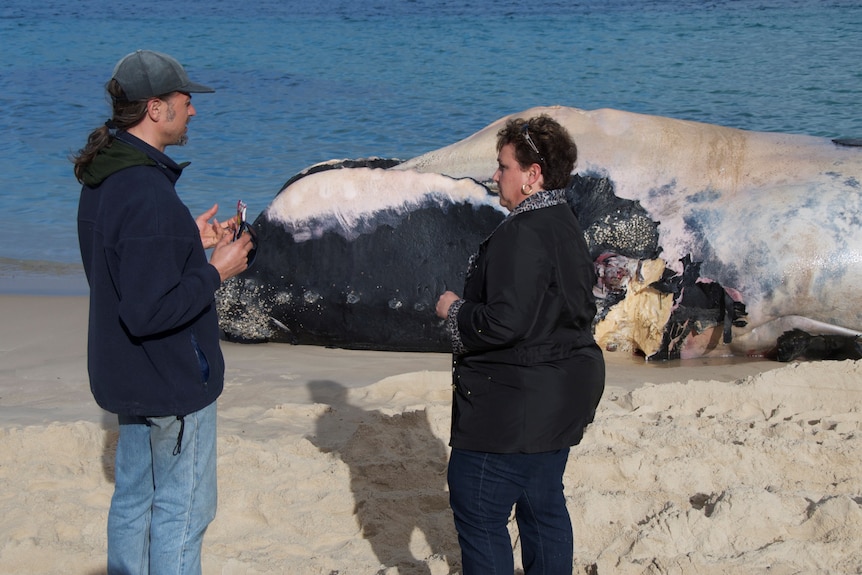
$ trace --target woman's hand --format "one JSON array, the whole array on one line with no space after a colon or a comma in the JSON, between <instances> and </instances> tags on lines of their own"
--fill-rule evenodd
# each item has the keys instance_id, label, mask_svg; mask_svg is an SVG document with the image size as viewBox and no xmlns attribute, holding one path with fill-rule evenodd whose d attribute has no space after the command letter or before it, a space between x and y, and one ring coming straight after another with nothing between
<instances>
[{"instance_id":1,"label":"woman's hand","mask_svg":"<svg viewBox=\"0 0 862 575\"><path fill-rule=\"evenodd\" d=\"M452 291L447 291L439 296L435 311L436 311L436 315L442 319L447 319L449 309L454 302L461 298Z\"/></svg>"}]
</instances>

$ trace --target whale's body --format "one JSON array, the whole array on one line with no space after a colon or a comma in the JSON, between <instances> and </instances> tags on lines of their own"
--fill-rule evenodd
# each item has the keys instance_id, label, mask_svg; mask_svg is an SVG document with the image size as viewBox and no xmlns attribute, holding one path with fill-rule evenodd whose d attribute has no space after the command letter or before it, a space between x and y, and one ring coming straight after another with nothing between
<instances>
[{"instance_id":1,"label":"whale's body","mask_svg":"<svg viewBox=\"0 0 862 575\"><path fill-rule=\"evenodd\" d=\"M555 107L531 109L513 116L526 118L547 113L566 127L579 147L579 158L570 196L599 269L597 339L606 349L639 351L652 358L715 354L760 354L774 348L777 337L788 329L801 328L810 333L854 335L862 331L862 149L811 136L753 132L707 124L615 111ZM459 293L468 256L505 216L487 181L496 168L496 134L508 118L503 118L466 139L404 162L376 160L321 165L290 181L255 223L261 245L253 267L225 285L218 296L222 327L227 337L244 341L283 341L364 349L448 351L448 341L433 311L437 296L447 288Z\"/></svg>"}]
</instances>

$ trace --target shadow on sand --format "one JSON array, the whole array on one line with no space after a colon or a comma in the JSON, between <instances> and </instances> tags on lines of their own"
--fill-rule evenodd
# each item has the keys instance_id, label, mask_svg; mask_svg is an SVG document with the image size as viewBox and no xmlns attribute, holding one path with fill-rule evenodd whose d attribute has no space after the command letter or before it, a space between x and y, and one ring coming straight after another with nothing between
<instances>
[{"instance_id":1,"label":"shadow on sand","mask_svg":"<svg viewBox=\"0 0 862 575\"><path fill-rule=\"evenodd\" d=\"M336 454L349 468L351 488L355 503L355 513L364 537L370 544L379 561L387 568L396 567L401 575L430 575L429 562L445 562L451 574L458 571L459 550L446 491L447 452L444 444L433 433L425 410L386 415L377 410L366 411L349 403L346 388L336 381L310 381L308 386L313 401L331 406L316 422L316 434L308 439L323 452ZM420 533L427 544L427 548L416 542Z\"/></svg>"}]
</instances>

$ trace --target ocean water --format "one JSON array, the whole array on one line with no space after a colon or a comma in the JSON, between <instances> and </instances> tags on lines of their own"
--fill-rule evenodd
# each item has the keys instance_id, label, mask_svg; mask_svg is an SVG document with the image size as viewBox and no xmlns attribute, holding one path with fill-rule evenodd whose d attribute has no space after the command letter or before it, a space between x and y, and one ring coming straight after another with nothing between
<instances>
[{"instance_id":1,"label":"ocean water","mask_svg":"<svg viewBox=\"0 0 862 575\"><path fill-rule=\"evenodd\" d=\"M0 212L5 222L0 251L0 277L30 272L79 273L75 217L79 190L68 158L110 114L103 88L117 59L139 47L166 52L181 60L194 80L216 87L217 93L194 95L198 116L191 121L189 145L167 149L176 161L193 161L179 182L178 191L195 214L218 202L227 216L238 198L247 202L251 220L266 207L286 180L308 165L333 158L390 157L406 159L460 140L502 116L535 106L559 104L585 109L612 108L749 129L833 137L862 137L862 2L841 0L533 0L403 0L235 1L219 0L132 2L6 0L0 8L0 106Z\"/></svg>"}]
</instances>

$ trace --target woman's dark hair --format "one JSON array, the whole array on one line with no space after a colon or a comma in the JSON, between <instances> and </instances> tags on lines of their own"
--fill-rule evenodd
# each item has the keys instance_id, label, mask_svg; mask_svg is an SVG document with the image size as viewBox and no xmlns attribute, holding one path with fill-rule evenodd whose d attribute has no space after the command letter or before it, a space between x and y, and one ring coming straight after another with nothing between
<instances>
[{"instance_id":1,"label":"woman's dark hair","mask_svg":"<svg viewBox=\"0 0 862 575\"><path fill-rule=\"evenodd\" d=\"M112 118L102 126L91 132L85 145L71 160L74 165L75 176L79 183L83 183L83 176L85 171L101 150L113 142L112 129L125 130L134 126L140 122L146 114L148 99L133 101L128 101L123 90L117 81L113 79L106 84L106 89L111 99L112 109Z\"/></svg>"},{"instance_id":2,"label":"woman's dark hair","mask_svg":"<svg viewBox=\"0 0 862 575\"><path fill-rule=\"evenodd\" d=\"M516 158L523 170L534 163L541 165L546 190L565 188L568 184L577 159L577 147L567 130L556 121L547 115L541 115L527 120L517 118L508 120L505 126L498 132L497 151L507 144L513 144Z\"/></svg>"}]
</instances>

